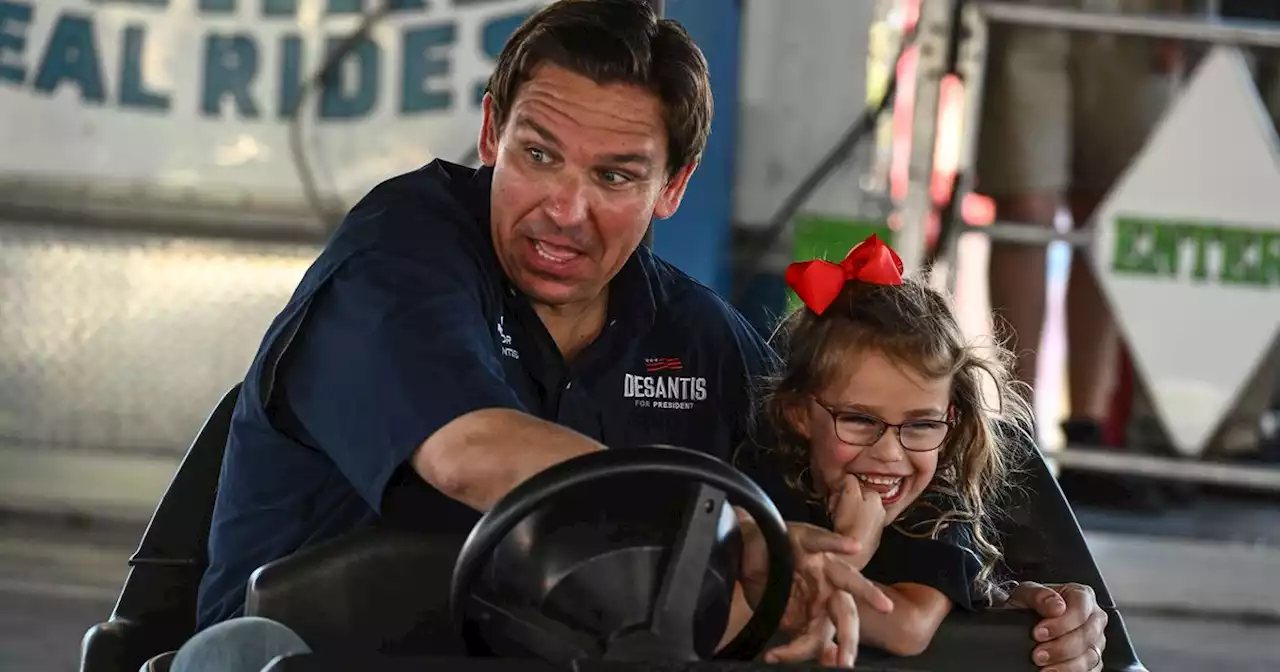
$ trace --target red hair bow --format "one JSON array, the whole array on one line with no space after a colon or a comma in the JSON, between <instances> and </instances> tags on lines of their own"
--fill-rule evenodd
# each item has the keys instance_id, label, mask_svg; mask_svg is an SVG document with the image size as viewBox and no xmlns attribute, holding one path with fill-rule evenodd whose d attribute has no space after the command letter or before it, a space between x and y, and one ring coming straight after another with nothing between
<instances>
[{"instance_id":1,"label":"red hair bow","mask_svg":"<svg viewBox=\"0 0 1280 672\"><path fill-rule=\"evenodd\" d=\"M903 285L903 264L899 255L873 234L850 250L847 256L838 264L819 259L789 264L785 274L785 281L805 304L816 314L821 315L840 293L848 280L884 285Z\"/></svg>"}]
</instances>

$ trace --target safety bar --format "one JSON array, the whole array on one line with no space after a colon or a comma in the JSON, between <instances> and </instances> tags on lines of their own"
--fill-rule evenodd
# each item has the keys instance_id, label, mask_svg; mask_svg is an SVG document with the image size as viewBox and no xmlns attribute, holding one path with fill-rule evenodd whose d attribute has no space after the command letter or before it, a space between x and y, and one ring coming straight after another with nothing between
<instances>
[{"instance_id":1,"label":"safety bar","mask_svg":"<svg viewBox=\"0 0 1280 672\"><path fill-rule=\"evenodd\" d=\"M1234 465L1176 458L1128 454L1113 449L1078 446L1069 446L1063 450L1047 453L1045 457L1061 466L1078 470L1140 476L1157 479L1223 486L1275 493L1280 493L1280 467Z\"/></svg>"},{"instance_id":2,"label":"safety bar","mask_svg":"<svg viewBox=\"0 0 1280 672\"><path fill-rule=\"evenodd\" d=\"M1096 12L1031 5L1021 3L979 1L974 4L986 21L1006 25L1135 36L1193 42L1267 48L1280 48L1280 29L1242 21L1205 20L1167 16Z\"/></svg>"},{"instance_id":3,"label":"safety bar","mask_svg":"<svg viewBox=\"0 0 1280 672\"><path fill-rule=\"evenodd\" d=\"M1087 230L1075 230L1062 232L1041 225L999 221L992 224L983 226L969 226L966 230L982 232L990 239L997 242L1031 246L1046 246L1054 242L1064 242L1074 247L1082 248L1091 245L1093 233Z\"/></svg>"}]
</instances>

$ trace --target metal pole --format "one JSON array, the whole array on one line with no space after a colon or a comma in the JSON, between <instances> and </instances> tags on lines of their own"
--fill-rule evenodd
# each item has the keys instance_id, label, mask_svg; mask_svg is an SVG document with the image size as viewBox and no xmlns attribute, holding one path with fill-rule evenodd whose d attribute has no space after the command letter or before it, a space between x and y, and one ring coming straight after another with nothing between
<instances>
[{"instance_id":1,"label":"metal pole","mask_svg":"<svg viewBox=\"0 0 1280 672\"><path fill-rule=\"evenodd\" d=\"M976 5L986 20L993 23L1043 29L1054 29L1122 35L1205 43L1266 48L1280 48L1280 29L1265 27L1246 22L1167 17L1163 16L1092 12L1008 2L994 2L982 1Z\"/></svg>"},{"instance_id":2,"label":"metal pole","mask_svg":"<svg viewBox=\"0 0 1280 672\"><path fill-rule=\"evenodd\" d=\"M912 117L912 138L908 163L908 185L899 213L899 227L892 238L908 274L920 270L927 260L926 237L933 206L931 188L937 133L938 112L942 79L947 73L951 39L954 34L955 0L932 0L921 3L916 32L917 60L913 86Z\"/></svg>"},{"instance_id":3,"label":"metal pole","mask_svg":"<svg viewBox=\"0 0 1280 672\"><path fill-rule=\"evenodd\" d=\"M1083 448L1078 446L1069 446L1063 451L1046 453L1046 457L1065 467L1087 471L1141 476L1156 479L1198 483L1229 487L1236 487L1271 493L1280 492L1280 470L1273 468L1215 463L1145 455L1119 453L1104 447Z\"/></svg>"},{"instance_id":4,"label":"metal pole","mask_svg":"<svg viewBox=\"0 0 1280 672\"><path fill-rule=\"evenodd\" d=\"M938 267L934 272L945 272L945 287L950 294L956 292L958 279L957 249L960 238L969 227L963 218L960 207L966 195L973 191L976 179L974 168L977 154L979 125L977 121L981 118L986 69L986 53L988 42L988 26L971 3L964 3L958 24L951 38L957 42L955 69L964 84L965 97L962 115L961 146L951 207L940 215L950 219L942 221L942 235L934 252L934 260Z\"/></svg>"},{"instance_id":5,"label":"metal pole","mask_svg":"<svg viewBox=\"0 0 1280 672\"><path fill-rule=\"evenodd\" d=\"M648 248L652 249L653 245L653 224L651 220L642 239L641 244ZM659 18L663 17L665 13L665 0L647 0Z\"/></svg>"}]
</instances>

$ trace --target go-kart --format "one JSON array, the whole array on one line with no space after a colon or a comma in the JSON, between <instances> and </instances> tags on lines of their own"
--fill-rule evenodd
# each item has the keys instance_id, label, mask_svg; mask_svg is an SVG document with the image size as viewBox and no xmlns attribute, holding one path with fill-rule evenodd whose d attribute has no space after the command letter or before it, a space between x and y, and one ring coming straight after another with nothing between
<instances>
[{"instance_id":1,"label":"go-kart","mask_svg":"<svg viewBox=\"0 0 1280 672\"><path fill-rule=\"evenodd\" d=\"M247 586L245 614L272 618L290 627L315 648L313 653L279 658L267 668L276 672L317 672L323 670L491 670L495 671L618 670L819 669L800 665L767 665L754 659L772 639L789 591L793 566L783 520L759 486L727 464L691 450L654 447L601 452L546 471L523 483L485 515L466 538L433 536L380 525L305 549L257 569ZM90 628L82 643L81 672L167 671L177 648L194 633L196 591L206 563L206 544L228 427L239 388L233 388L213 411L182 462L129 563L131 569L111 618ZM1143 671L1071 510L1037 453L1022 472L1024 496L1004 538L1008 569L1014 578L1090 584L1109 617L1105 670ZM923 655L900 659L866 646L859 651L857 670L982 670L1031 672L1033 613L1018 609L951 614ZM767 589L751 620L730 644L715 652L732 600L740 543L737 520L728 503L744 508L760 526L771 557Z\"/></svg>"}]
</instances>

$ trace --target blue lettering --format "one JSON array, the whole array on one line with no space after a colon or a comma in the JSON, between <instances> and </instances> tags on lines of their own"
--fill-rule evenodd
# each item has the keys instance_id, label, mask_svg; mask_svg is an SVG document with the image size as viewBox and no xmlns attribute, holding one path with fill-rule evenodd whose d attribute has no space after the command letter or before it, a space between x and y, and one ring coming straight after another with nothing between
<instances>
[{"instance_id":1,"label":"blue lettering","mask_svg":"<svg viewBox=\"0 0 1280 672\"><path fill-rule=\"evenodd\" d=\"M454 44L456 39L456 26L453 22L440 25L406 30L403 37L404 60L402 72L401 114L448 109L452 103L452 90L432 89L428 86L430 78L446 76L452 71L446 48Z\"/></svg>"},{"instance_id":2,"label":"blue lettering","mask_svg":"<svg viewBox=\"0 0 1280 672\"><path fill-rule=\"evenodd\" d=\"M206 116L214 117L220 115L224 97L228 94L232 96L241 116L247 118L258 118L258 109L248 89L257 74L257 47L251 38L245 35L226 36L220 35L210 35L206 37L204 87L202 110Z\"/></svg>"},{"instance_id":3,"label":"blue lettering","mask_svg":"<svg viewBox=\"0 0 1280 672\"><path fill-rule=\"evenodd\" d=\"M122 107L132 107L165 110L169 109L170 103L169 97L162 93L148 91L142 70L142 57L145 41L145 30L142 26L132 25L125 28L124 36L124 51L122 60L121 75L120 103Z\"/></svg>"},{"instance_id":4,"label":"blue lettering","mask_svg":"<svg viewBox=\"0 0 1280 672\"><path fill-rule=\"evenodd\" d=\"M517 13L493 18L481 27L481 36L482 52L491 60L497 60L510 37L518 28L534 14L534 9ZM478 107L482 103L488 84L487 80L479 80L473 86L473 104Z\"/></svg>"},{"instance_id":5,"label":"blue lettering","mask_svg":"<svg viewBox=\"0 0 1280 672\"><path fill-rule=\"evenodd\" d=\"M425 0L388 0L387 9L390 12L404 12L418 10L426 11L428 7Z\"/></svg>"},{"instance_id":6,"label":"blue lettering","mask_svg":"<svg viewBox=\"0 0 1280 672\"><path fill-rule=\"evenodd\" d=\"M263 16L292 16L296 14L297 8L297 0L263 0L262 10Z\"/></svg>"},{"instance_id":7,"label":"blue lettering","mask_svg":"<svg viewBox=\"0 0 1280 672\"><path fill-rule=\"evenodd\" d=\"M364 38L352 49L340 57L327 74L321 102L320 117L327 119L344 119L365 116L371 111L376 103L378 94L381 51L377 44ZM357 89L347 92L346 63L353 56L356 60L358 75ZM331 53L348 45L345 37L330 38L328 47Z\"/></svg>"},{"instance_id":8,"label":"blue lettering","mask_svg":"<svg viewBox=\"0 0 1280 672\"><path fill-rule=\"evenodd\" d=\"M518 13L494 18L484 24L481 30L483 53L492 60L497 60L511 35L535 13L532 9Z\"/></svg>"},{"instance_id":9,"label":"blue lettering","mask_svg":"<svg viewBox=\"0 0 1280 672\"><path fill-rule=\"evenodd\" d=\"M236 0L200 0L198 8L201 13L209 13L224 14L234 12L236 8Z\"/></svg>"},{"instance_id":10,"label":"blue lettering","mask_svg":"<svg viewBox=\"0 0 1280 672\"><path fill-rule=\"evenodd\" d=\"M282 44L280 88L278 106L279 114L281 119L291 119L296 113L302 97L302 39L298 36L292 35L283 38Z\"/></svg>"},{"instance_id":11,"label":"blue lettering","mask_svg":"<svg viewBox=\"0 0 1280 672\"><path fill-rule=\"evenodd\" d=\"M8 81L19 84L26 80L26 69L19 59L26 47L25 30L31 21L33 12L31 5L0 1L0 81ZM9 53L14 54L14 58L5 58Z\"/></svg>"},{"instance_id":12,"label":"blue lettering","mask_svg":"<svg viewBox=\"0 0 1280 672\"><path fill-rule=\"evenodd\" d=\"M327 14L360 14L364 12L364 0L328 0L327 9Z\"/></svg>"},{"instance_id":13,"label":"blue lettering","mask_svg":"<svg viewBox=\"0 0 1280 672\"><path fill-rule=\"evenodd\" d=\"M99 58L92 22L89 18L66 13L58 19L48 44L33 86L36 90L49 95L64 81L74 82L79 88L83 100L100 103L106 100Z\"/></svg>"}]
</instances>

